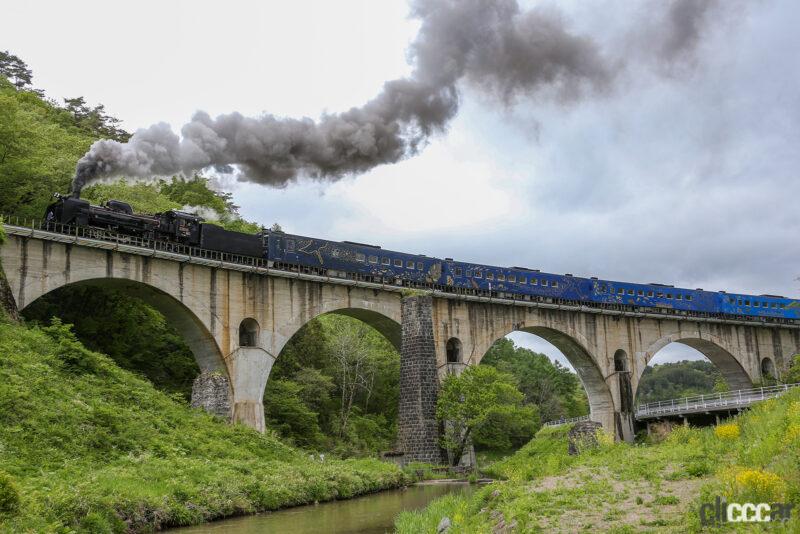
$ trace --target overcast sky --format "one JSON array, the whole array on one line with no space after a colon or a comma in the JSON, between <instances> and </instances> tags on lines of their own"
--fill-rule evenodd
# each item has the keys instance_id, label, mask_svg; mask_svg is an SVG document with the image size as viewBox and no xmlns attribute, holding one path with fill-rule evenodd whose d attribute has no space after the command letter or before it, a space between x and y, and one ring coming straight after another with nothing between
<instances>
[{"instance_id":1,"label":"overcast sky","mask_svg":"<svg viewBox=\"0 0 800 534\"><path fill-rule=\"evenodd\" d=\"M476 85L459 82L460 110L444 132L433 136L419 155L329 184L304 179L281 190L222 177L221 186L232 192L245 218L267 224L279 222L286 231L327 238L375 243L391 249L500 265L522 265L550 272L723 290L798 296L800 256L797 246L800 150L800 6L791 0L721 2L701 21L690 51L665 67L658 56L646 55L661 25L650 1L545 2L548 9L561 9L567 29L597 42L602 52L632 61L609 90L573 101L523 94L505 105ZM314 118L360 106L380 92L383 82L412 73L407 49L421 27L403 0L259 2L143 1L122 4L97 1L47 2L32 0L8 6L0 46L20 56L34 71L34 84L53 98L84 96L91 104L102 103L132 131L164 120L178 132L195 111ZM672 350L671 360L691 353ZM530 337L515 336L516 340L531 345Z\"/></svg>"}]
</instances>

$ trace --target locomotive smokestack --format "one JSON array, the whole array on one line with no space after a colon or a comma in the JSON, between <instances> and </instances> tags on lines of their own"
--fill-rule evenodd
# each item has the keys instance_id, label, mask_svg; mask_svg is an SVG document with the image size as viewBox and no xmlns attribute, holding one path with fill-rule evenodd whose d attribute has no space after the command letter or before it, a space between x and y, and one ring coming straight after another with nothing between
<instances>
[{"instance_id":1,"label":"locomotive smokestack","mask_svg":"<svg viewBox=\"0 0 800 534\"><path fill-rule=\"evenodd\" d=\"M693 51L708 13L717 2L651 0L647 21L633 21L636 35L647 34L620 57L609 57L594 39L573 33L561 12L548 8L521 9L516 0L411 0L411 15L423 21L409 54L415 66L410 77L385 82L381 93L364 105L341 113L324 115L318 120L284 118L268 115L253 118L234 113L213 118L200 111L181 130L181 138L164 122L138 131L125 143L109 140L98 140L78 163L72 191L79 196L83 186L97 179L119 176L144 177L188 174L210 166L239 169L242 180L282 187L300 176L330 180L367 171L382 164L393 163L417 153L434 133L444 131L459 109L459 84L470 84L506 106L520 98L543 97L566 103L610 90L619 73L629 61L664 64L685 59ZM630 50L644 51L633 59ZM654 31L641 31L652 23Z\"/></svg>"}]
</instances>

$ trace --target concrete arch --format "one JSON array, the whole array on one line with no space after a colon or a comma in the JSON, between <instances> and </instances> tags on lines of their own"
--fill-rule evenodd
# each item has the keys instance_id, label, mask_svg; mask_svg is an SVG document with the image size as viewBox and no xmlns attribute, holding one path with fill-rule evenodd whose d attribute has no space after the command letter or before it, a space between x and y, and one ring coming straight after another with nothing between
<instances>
[{"instance_id":1,"label":"concrete arch","mask_svg":"<svg viewBox=\"0 0 800 534\"><path fill-rule=\"evenodd\" d=\"M165 318L168 324L176 329L191 350L202 372L217 372L228 375L228 370L220 348L215 339L194 312L184 304L172 296L153 286L138 281L121 278L93 278L65 284L37 294L33 300L28 300L22 311L42 297L60 289L71 287L94 287L118 291L126 295L137 298L159 311Z\"/></svg>"},{"instance_id":2,"label":"concrete arch","mask_svg":"<svg viewBox=\"0 0 800 534\"><path fill-rule=\"evenodd\" d=\"M753 379L742 362L746 362L747 358L736 349L714 334L697 332L691 335L676 333L664 336L650 345L643 354L644 364L638 368L638 374L636 378L636 388L634 392L634 398L638 391L638 386L645 367L655 356L660 350L669 344L674 342L683 344L695 349L706 357L719 369L729 386L732 390L747 389L753 387Z\"/></svg>"},{"instance_id":3,"label":"concrete arch","mask_svg":"<svg viewBox=\"0 0 800 534\"><path fill-rule=\"evenodd\" d=\"M537 326L521 326L511 329L496 337L492 343L516 330L536 335L549 342L561 351L574 368L579 379L587 394L590 407L590 416L592 420L599 422L609 431L616 428L614 401L613 396L603 372L598 364L596 358L586 349L589 345L583 335L579 332L566 333L553 327ZM480 356L473 362L478 365L492 344L479 350ZM623 433L617 432L621 438Z\"/></svg>"},{"instance_id":4,"label":"concrete arch","mask_svg":"<svg viewBox=\"0 0 800 534\"><path fill-rule=\"evenodd\" d=\"M396 349L399 353L401 346L401 324L393 319L379 312L367 309L359 308L342 308L323 312L315 315L302 323L293 321L283 332L282 336L289 334L283 341L275 354L277 358L285 346L297 333L304 326L310 322L324 315L338 315L353 318L358 320L373 328L385 337Z\"/></svg>"},{"instance_id":5,"label":"concrete arch","mask_svg":"<svg viewBox=\"0 0 800 534\"><path fill-rule=\"evenodd\" d=\"M401 314L400 295L396 293L381 292L370 289L329 285L312 282L285 280L274 280L274 303L280 295L280 306L288 309L284 320L279 323L273 323L272 329L267 326L262 330L262 339L260 345L271 354L277 357L288 342L302 327L317 317L330 313L355 318L374 328L386 338L399 352L401 347Z\"/></svg>"}]
</instances>

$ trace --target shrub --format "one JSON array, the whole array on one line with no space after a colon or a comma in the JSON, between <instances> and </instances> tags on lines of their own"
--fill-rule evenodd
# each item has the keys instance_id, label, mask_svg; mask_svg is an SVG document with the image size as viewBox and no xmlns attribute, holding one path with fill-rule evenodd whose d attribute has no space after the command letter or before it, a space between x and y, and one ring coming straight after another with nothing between
<instances>
[{"instance_id":1,"label":"shrub","mask_svg":"<svg viewBox=\"0 0 800 534\"><path fill-rule=\"evenodd\" d=\"M602 428L598 428L596 432L596 437L598 445L602 448L607 448L613 446L615 443L615 439L614 435L610 432Z\"/></svg>"},{"instance_id":2,"label":"shrub","mask_svg":"<svg viewBox=\"0 0 800 534\"><path fill-rule=\"evenodd\" d=\"M13 513L18 510L20 499L19 492L16 485L9 475L1 471L0 472L0 513Z\"/></svg>"},{"instance_id":3,"label":"shrub","mask_svg":"<svg viewBox=\"0 0 800 534\"><path fill-rule=\"evenodd\" d=\"M715 428L714 432L717 437L724 440L735 440L739 438L740 434L740 428L738 423L730 423L728 424L719 425Z\"/></svg>"},{"instance_id":4,"label":"shrub","mask_svg":"<svg viewBox=\"0 0 800 534\"><path fill-rule=\"evenodd\" d=\"M767 471L755 469L741 469L735 475L735 484L737 492L770 502L781 500L785 494L786 490L786 484L780 476L774 473Z\"/></svg>"}]
</instances>

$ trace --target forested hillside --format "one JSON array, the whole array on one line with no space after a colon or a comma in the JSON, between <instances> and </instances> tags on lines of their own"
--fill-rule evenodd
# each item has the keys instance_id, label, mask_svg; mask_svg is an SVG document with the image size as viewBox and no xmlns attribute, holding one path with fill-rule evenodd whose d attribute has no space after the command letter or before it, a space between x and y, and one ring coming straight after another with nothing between
<instances>
[{"instance_id":1,"label":"forested hillside","mask_svg":"<svg viewBox=\"0 0 800 534\"><path fill-rule=\"evenodd\" d=\"M636 399L640 404L723 391L727 391L728 387L722 375L717 367L709 361L697 360L666 363L646 367L641 378Z\"/></svg>"}]
</instances>

